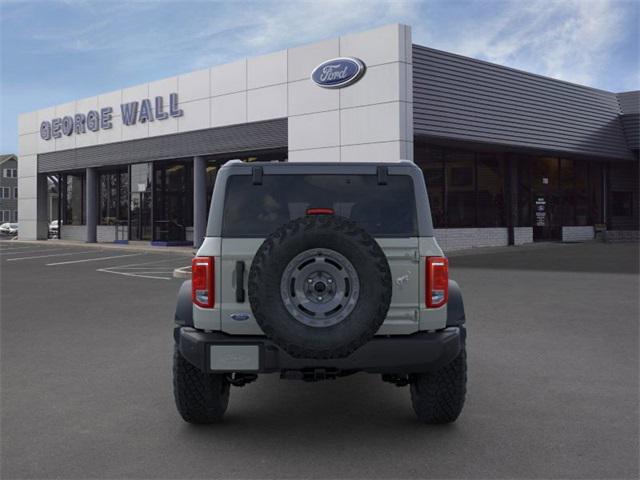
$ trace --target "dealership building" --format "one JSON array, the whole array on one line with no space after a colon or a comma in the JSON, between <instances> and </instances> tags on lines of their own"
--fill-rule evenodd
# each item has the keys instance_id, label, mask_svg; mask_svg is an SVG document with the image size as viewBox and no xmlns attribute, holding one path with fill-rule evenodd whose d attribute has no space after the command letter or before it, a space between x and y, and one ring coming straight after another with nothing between
<instances>
[{"instance_id":1,"label":"dealership building","mask_svg":"<svg viewBox=\"0 0 640 480\"><path fill-rule=\"evenodd\" d=\"M232 159L251 161L415 162L424 172L437 238L445 250L478 246L521 244L536 241L585 241L600 236L610 241L638 238L639 204L640 91L615 93L553 79L413 44L410 26L395 24L369 30L114 91L19 115L19 238L46 239L50 220L61 219L60 238L91 242L147 241L159 245L199 245L204 233L214 182L220 166Z\"/></svg>"}]
</instances>

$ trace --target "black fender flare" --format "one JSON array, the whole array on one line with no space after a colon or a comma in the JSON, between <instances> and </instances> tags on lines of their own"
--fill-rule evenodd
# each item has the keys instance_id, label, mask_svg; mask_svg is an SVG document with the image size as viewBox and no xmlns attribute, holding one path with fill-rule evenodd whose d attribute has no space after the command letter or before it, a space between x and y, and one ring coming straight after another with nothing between
<instances>
[{"instance_id":1,"label":"black fender flare","mask_svg":"<svg viewBox=\"0 0 640 480\"><path fill-rule=\"evenodd\" d=\"M449 280L448 291L447 316L447 327L464 325L466 321L463 299L461 290L458 284L453 280Z\"/></svg>"},{"instance_id":2,"label":"black fender flare","mask_svg":"<svg viewBox=\"0 0 640 480\"><path fill-rule=\"evenodd\" d=\"M192 291L191 280L185 280L179 288L174 320L177 325L182 326L193 327L193 325Z\"/></svg>"}]
</instances>

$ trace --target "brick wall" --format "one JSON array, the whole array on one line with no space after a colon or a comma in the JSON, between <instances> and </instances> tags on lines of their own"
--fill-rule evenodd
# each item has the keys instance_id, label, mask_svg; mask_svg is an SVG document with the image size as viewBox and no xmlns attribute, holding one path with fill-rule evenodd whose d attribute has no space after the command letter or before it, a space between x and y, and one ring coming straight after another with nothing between
<instances>
[{"instance_id":1,"label":"brick wall","mask_svg":"<svg viewBox=\"0 0 640 480\"><path fill-rule=\"evenodd\" d=\"M514 227L514 245L520 245L533 242L533 227Z\"/></svg>"},{"instance_id":2,"label":"brick wall","mask_svg":"<svg viewBox=\"0 0 640 480\"><path fill-rule=\"evenodd\" d=\"M97 225L97 242L114 242L116 239L116 225ZM128 240L128 226L118 226L118 240Z\"/></svg>"},{"instance_id":3,"label":"brick wall","mask_svg":"<svg viewBox=\"0 0 640 480\"><path fill-rule=\"evenodd\" d=\"M82 225L62 225L61 230L61 239L66 240L73 240L86 241L86 226Z\"/></svg>"},{"instance_id":4,"label":"brick wall","mask_svg":"<svg viewBox=\"0 0 640 480\"><path fill-rule=\"evenodd\" d=\"M604 238L606 242L610 243L627 242L636 242L640 241L640 231L636 230L609 230L605 232Z\"/></svg>"},{"instance_id":5,"label":"brick wall","mask_svg":"<svg viewBox=\"0 0 640 480\"><path fill-rule=\"evenodd\" d=\"M594 227L592 226L562 226L562 242L580 242L584 241L593 240L595 236Z\"/></svg>"},{"instance_id":6,"label":"brick wall","mask_svg":"<svg viewBox=\"0 0 640 480\"><path fill-rule=\"evenodd\" d=\"M507 228L452 228L448 229L435 229L435 235L439 244L444 251L449 251L479 247L498 246L504 246L508 245L508 232Z\"/></svg>"}]
</instances>

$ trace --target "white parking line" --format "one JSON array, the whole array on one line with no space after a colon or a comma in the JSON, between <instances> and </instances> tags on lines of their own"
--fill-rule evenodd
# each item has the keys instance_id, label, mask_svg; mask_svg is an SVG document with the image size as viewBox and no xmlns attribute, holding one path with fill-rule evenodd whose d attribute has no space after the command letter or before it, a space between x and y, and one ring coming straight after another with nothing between
<instances>
[{"instance_id":1,"label":"white parking line","mask_svg":"<svg viewBox=\"0 0 640 480\"><path fill-rule=\"evenodd\" d=\"M171 277L163 277L151 275L147 275L139 273L133 273L113 271L104 269L100 269L97 271L101 272L108 273L125 276L132 277L152 279L167 280L171 280Z\"/></svg>"},{"instance_id":2,"label":"white parking line","mask_svg":"<svg viewBox=\"0 0 640 480\"><path fill-rule=\"evenodd\" d=\"M170 258L157 261L132 264L109 267L99 269L96 271L131 277L135 277L152 279L171 280L173 277L174 266L170 266L156 265L163 263L175 263L176 259L174 258ZM158 276L164 274L167 276Z\"/></svg>"},{"instance_id":3,"label":"white parking line","mask_svg":"<svg viewBox=\"0 0 640 480\"><path fill-rule=\"evenodd\" d=\"M80 254L95 253L95 250L88 251L72 252L55 254L39 255L26 257L12 258L6 260L7 262L33 259L44 258L52 257L65 256Z\"/></svg>"},{"instance_id":4,"label":"white parking line","mask_svg":"<svg viewBox=\"0 0 640 480\"><path fill-rule=\"evenodd\" d=\"M139 270L144 271L161 270L166 270L170 267L164 266L159 266L153 267L151 266L147 267L143 266L137 267L124 267L118 266L116 267L107 267L107 269L114 269L133 270L131 271Z\"/></svg>"},{"instance_id":5,"label":"white parking line","mask_svg":"<svg viewBox=\"0 0 640 480\"><path fill-rule=\"evenodd\" d=\"M45 250L45 248L39 247L15 247L13 248L0 248L0 253L7 252L28 251L36 251L36 250L40 251Z\"/></svg>"},{"instance_id":6,"label":"white parking line","mask_svg":"<svg viewBox=\"0 0 640 480\"><path fill-rule=\"evenodd\" d=\"M122 258L135 256L144 255L143 253L135 253L137 254L119 255L112 256L84 259L80 260L76 260L46 264L46 266L55 266L69 264L97 261L112 259L118 258Z\"/></svg>"},{"instance_id":7,"label":"white parking line","mask_svg":"<svg viewBox=\"0 0 640 480\"><path fill-rule=\"evenodd\" d=\"M31 251L39 253L47 253L64 251L68 251L68 249L25 249L27 250L19 249L7 251L0 251L0 256L9 255L21 254L25 254L25 252Z\"/></svg>"},{"instance_id":8,"label":"white parking line","mask_svg":"<svg viewBox=\"0 0 640 480\"><path fill-rule=\"evenodd\" d=\"M122 265L115 267L105 267L108 268L125 268L141 266L151 265L163 263L167 263L171 262L172 263L176 261L176 257L172 257L168 258L164 258L160 260L158 260L147 262L142 262L131 264Z\"/></svg>"}]
</instances>

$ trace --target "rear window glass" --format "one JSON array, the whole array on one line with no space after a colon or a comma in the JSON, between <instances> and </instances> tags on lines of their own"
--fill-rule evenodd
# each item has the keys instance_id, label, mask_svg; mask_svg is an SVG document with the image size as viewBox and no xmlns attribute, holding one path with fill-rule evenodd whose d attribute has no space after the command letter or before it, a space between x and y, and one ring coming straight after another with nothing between
<instances>
[{"instance_id":1,"label":"rear window glass","mask_svg":"<svg viewBox=\"0 0 640 480\"><path fill-rule=\"evenodd\" d=\"M227 182L222 232L224 237L265 237L281 225L304 215L309 208L330 208L338 215L352 219L373 236L385 237L404 237L417 236L417 224L412 177L405 175L387 176L387 185L378 185L377 175L264 175L261 185L253 185L251 175L233 175Z\"/></svg>"}]
</instances>

